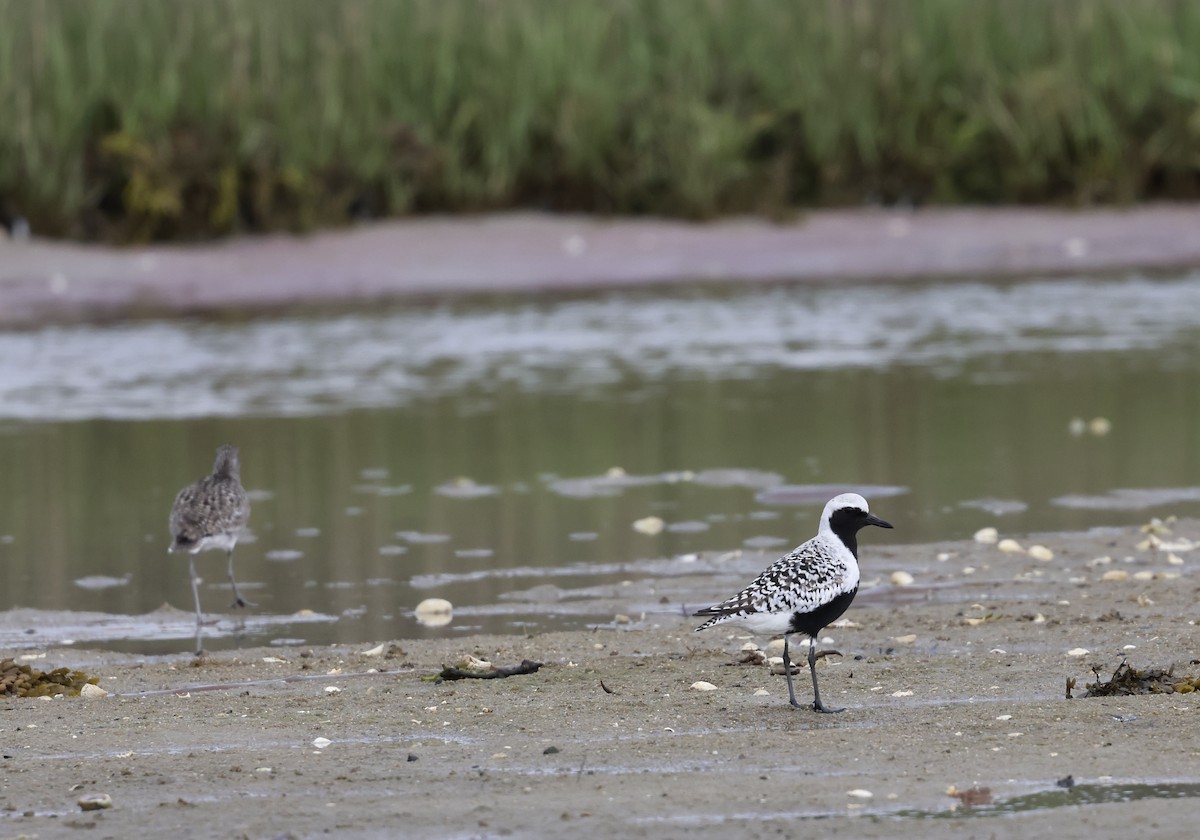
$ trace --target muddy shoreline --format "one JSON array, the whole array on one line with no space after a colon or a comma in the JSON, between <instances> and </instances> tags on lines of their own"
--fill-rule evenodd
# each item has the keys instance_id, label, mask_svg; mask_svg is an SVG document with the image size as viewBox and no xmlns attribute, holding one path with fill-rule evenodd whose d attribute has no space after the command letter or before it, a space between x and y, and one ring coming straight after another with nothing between
<instances>
[{"instance_id":1,"label":"muddy shoreline","mask_svg":"<svg viewBox=\"0 0 1200 840\"><path fill-rule=\"evenodd\" d=\"M251 313L314 307L363 305L378 301L439 299L455 295L488 295L695 282L841 281L1174 269L1200 265L1200 205L1163 204L1124 209L1067 210L1030 208L816 211L783 225L745 218L698 224L656 219L607 219L518 213L466 218L427 218L377 223L302 237L272 236L193 245L116 248L44 241L14 242L0 239L0 326L182 314Z\"/></svg>"},{"instance_id":2,"label":"muddy shoreline","mask_svg":"<svg viewBox=\"0 0 1200 840\"><path fill-rule=\"evenodd\" d=\"M886 837L913 830L930 837L1055 836L1182 836L1192 830L1200 783L1200 693L1066 700L1066 678L1089 683L1094 665L1105 676L1126 656L1134 666L1197 671L1197 559L1187 546L1200 539L1200 522L1188 520L1156 548L1137 527L1018 538L1023 547L1039 541L1054 552L1051 561L972 542L863 548L864 571L876 582L824 645L841 651L820 665L825 701L848 708L836 716L788 708L784 680L760 666L735 664L748 636L735 627L693 633L695 622L665 612L586 630L522 636L485 636L310 648L264 647L209 655L146 657L51 646L33 666L70 665L99 675L109 698L2 699L0 721L5 746L0 761L0 836L57 836L68 827L88 829L89 838L187 830L189 836L516 837L618 836L625 837L809 836ZM506 666L529 658L545 664L536 674L438 684L426 679L467 652ZM723 593L741 572L642 582L674 603ZM966 810L947 791L989 787L994 804ZM75 800L95 792L112 796L112 810L82 813ZM890 583L896 570L913 574L911 587ZM1055 785L1069 775L1080 788L1076 794ZM698 680L717 686L712 692L691 689ZM807 674L796 685L809 697Z\"/></svg>"}]
</instances>

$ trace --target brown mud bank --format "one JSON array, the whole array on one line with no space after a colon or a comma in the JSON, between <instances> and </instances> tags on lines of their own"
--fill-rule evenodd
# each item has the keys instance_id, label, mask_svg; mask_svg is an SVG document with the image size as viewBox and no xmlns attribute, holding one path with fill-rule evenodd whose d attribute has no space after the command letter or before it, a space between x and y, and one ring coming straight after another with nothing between
<instances>
[{"instance_id":1,"label":"brown mud bank","mask_svg":"<svg viewBox=\"0 0 1200 840\"><path fill-rule=\"evenodd\" d=\"M0 836L59 836L81 827L89 838L181 831L195 837L392 837L740 837L795 836L890 837L915 831L932 838L1185 836L1193 832L1200 784L1200 692L1081 698L1085 684L1109 676L1125 657L1137 668L1174 667L1178 675L1199 671L1197 553L1200 523L1187 520L1154 543L1137 528L1020 537L1022 549L1041 542L1053 558L973 542L863 548L864 568L876 584L822 643L842 653L822 660L822 695L847 711L831 716L787 707L784 680L759 665L738 664L749 637L734 627L701 632L670 607L719 595L744 574L739 570L623 586L630 623L524 637L444 638L310 648L271 647L193 656L145 657L60 647L34 652L36 667L71 666L99 676L107 698L0 699ZM534 659L542 668L505 679L434 682L428 678L468 653L504 666ZM88 793L111 796L112 809L82 813L76 801ZM640 616L632 599L667 600L662 612ZM946 791L987 788L969 808ZM1067 678L1076 678L1075 699L1065 699ZM809 695L803 672L796 687Z\"/></svg>"},{"instance_id":2,"label":"brown mud bank","mask_svg":"<svg viewBox=\"0 0 1200 840\"><path fill-rule=\"evenodd\" d=\"M347 305L394 299L435 298L450 295L551 291L703 281L844 280L979 276L1176 268L1200 265L1200 205L1152 205L1123 210L988 209L868 210L816 211L784 225L749 219L700 224L650 219L619 219L513 214L468 218L428 218L376 224L300 238L272 236L201 245L120 249L40 241L0 243L0 324L106 319L164 314L271 311L299 306Z\"/></svg>"}]
</instances>

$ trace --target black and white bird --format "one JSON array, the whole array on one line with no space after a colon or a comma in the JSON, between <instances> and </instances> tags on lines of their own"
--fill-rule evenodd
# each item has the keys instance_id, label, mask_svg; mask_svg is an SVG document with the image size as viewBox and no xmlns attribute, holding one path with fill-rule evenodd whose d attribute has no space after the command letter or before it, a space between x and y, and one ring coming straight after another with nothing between
<instances>
[{"instance_id":1,"label":"black and white bird","mask_svg":"<svg viewBox=\"0 0 1200 840\"><path fill-rule=\"evenodd\" d=\"M233 590L234 600L230 607L257 606L240 596L234 575L232 553L241 532L248 522L250 511L249 501L240 481L239 449L231 444L224 444L217 449L213 472L182 489L174 501L169 520L172 541L169 552L184 551L189 552L189 569L195 604L197 627L197 654L201 653L199 636L202 614L194 558L197 553L209 549L224 549L228 559L228 576Z\"/></svg>"},{"instance_id":2,"label":"black and white bird","mask_svg":"<svg viewBox=\"0 0 1200 840\"><path fill-rule=\"evenodd\" d=\"M800 633L810 637L808 656L814 691L813 709L820 712L837 712L843 709L829 709L821 702L816 675L816 642L820 631L844 613L857 593L860 577L857 559L857 532L868 525L891 529L891 524L871 514L865 499L856 493L844 493L830 500L823 510L818 535L799 546L773 563L742 591L725 601L698 611L695 616L711 616L697 631L728 621L740 623L754 633L775 635L782 634L784 639L783 659L791 706L800 708L793 687L788 641L790 635Z\"/></svg>"}]
</instances>

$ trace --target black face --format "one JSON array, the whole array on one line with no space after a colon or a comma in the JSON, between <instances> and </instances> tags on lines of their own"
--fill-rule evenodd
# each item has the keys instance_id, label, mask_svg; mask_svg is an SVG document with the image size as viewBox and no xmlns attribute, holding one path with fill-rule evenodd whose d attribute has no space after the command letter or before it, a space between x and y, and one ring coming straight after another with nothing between
<instances>
[{"instance_id":1,"label":"black face","mask_svg":"<svg viewBox=\"0 0 1200 840\"><path fill-rule=\"evenodd\" d=\"M830 516L830 524L831 528L853 554L857 557L857 544L856 535L859 530L869 525L891 529L892 525L886 521L858 508L850 507L845 507L837 510Z\"/></svg>"}]
</instances>

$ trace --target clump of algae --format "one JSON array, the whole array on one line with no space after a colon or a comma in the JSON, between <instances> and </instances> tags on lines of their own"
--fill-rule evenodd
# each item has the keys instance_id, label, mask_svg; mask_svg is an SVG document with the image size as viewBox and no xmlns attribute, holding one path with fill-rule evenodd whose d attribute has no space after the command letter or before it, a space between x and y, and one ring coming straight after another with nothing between
<instances>
[{"instance_id":1,"label":"clump of algae","mask_svg":"<svg viewBox=\"0 0 1200 840\"><path fill-rule=\"evenodd\" d=\"M1174 665L1166 669L1158 668L1136 669L1123 660L1108 680L1101 679L1098 666L1092 669L1096 677L1096 682L1085 684L1084 697L1126 696L1144 694L1187 694L1200 690L1200 676L1174 676ZM1068 698L1072 686L1068 686Z\"/></svg>"},{"instance_id":2,"label":"clump of algae","mask_svg":"<svg viewBox=\"0 0 1200 840\"><path fill-rule=\"evenodd\" d=\"M54 696L58 694L77 696L83 686L88 684L97 685L100 679L80 671L74 671L61 667L48 672L38 671L25 664L21 664L10 658L0 660L0 695L27 697Z\"/></svg>"}]
</instances>

